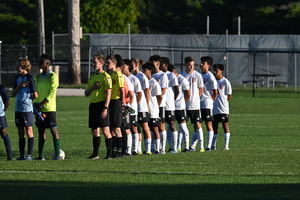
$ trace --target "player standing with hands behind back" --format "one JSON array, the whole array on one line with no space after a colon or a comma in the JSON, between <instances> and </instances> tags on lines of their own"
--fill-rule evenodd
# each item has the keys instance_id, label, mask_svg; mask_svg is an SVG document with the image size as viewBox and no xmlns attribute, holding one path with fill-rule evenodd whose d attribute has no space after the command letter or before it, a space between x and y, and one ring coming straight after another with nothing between
<instances>
[{"instance_id":1,"label":"player standing with hands behind back","mask_svg":"<svg viewBox=\"0 0 300 200\"><path fill-rule=\"evenodd\" d=\"M56 113L56 96L57 88L59 84L57 74L50 70L49 66L50 67L53 61L52 55L46 54L42 54L40 60L39 67L43 71L35 76L35 81L38 94L38 98L35 100L39 104L35 104L36 108L40 110L44 116L44 121L35 124L37 125L39 136L38 148L39 152L39 156L34 160L45 160L44 149L45 144L46 140L46 129L50 129L51 134L52 134L55 153L55 157L54 160L63 160L60 156L60 140L59 135L57 130Z\"/></svg>"}]
</instances>

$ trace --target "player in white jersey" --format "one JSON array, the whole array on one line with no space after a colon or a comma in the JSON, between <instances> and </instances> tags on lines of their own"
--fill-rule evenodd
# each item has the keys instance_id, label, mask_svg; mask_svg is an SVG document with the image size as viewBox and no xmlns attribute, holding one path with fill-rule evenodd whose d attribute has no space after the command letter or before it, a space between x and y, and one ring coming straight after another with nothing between
<instances>
[{"instance_id":1,"label":"player in white jersey","mask_svg":"<svg viewBox=\"0 0 300 200\"><path fill-rule=\"evenodd\" d=\"M146 153L147 154L151 154L151 136L150 129L148 124L149 120L149 112L150 96L149 81L145 74L140 71L140 60L136 58L132 58L131 61L132 67L132 71L136 76L139 79L143 93L142 97L139 104L138 105L138 121L141 126L143 130L144 136L144 142ZM139 142L139 152L137 153L141 154L141 142Z\"/></svg>"},{"instance_id":2,"label":"player in white jersey","mask_svg":"<svg viewBox=\"0 0 300 200\"><path fill-rule=\"evenodd\" d=\"M165 117L167 124L167 135L169 146L169 152L174 153L178 153L177 148L178 132L176 128L175 119L175 102L177 97L179 93L179 88L177 76L168 70L168 66L171 65L170 60L166 57L161 57L162 60L161 65L161 70L167 75L169 84L165 94L167 101L166 99L165 113Z\"/></svg>"},{"instance_id":3,"label":"player in white jersey","mask_svg":"<svg viewBox=\"0 0 300 200\"><path fill-rule=\"evenodd\" d=\"M124 62L124 64L122 68L122 73L128 77L134 88L134 98L132 103L131 106L135 111L133 114L130 114L131 128L132 137L133 149L132 155L138 155L139 149L138 151L139 143L139 138L138 125L138 105L141 101L143 94L143 93L139 79L137 77L130 73L130 70L132 70L131 63L129 59L125 59ZM128 140L130 143L129 139Z\"/></svg>"},{"instance_id":4,"label":"player in white jersey","mask_svg":"<svg viewBox=\"0 0 300 200\"><path fill-rule=\"evenodd\" d=\"M224 130L224 150L229 150L230 129L229 128L229 105L228 101L232 98L232 90L230 82L224 77L223 78L224 66L221 64L215 64L213 67L214 76L216 77L218 86L218 90L219 94L214 102L213 112L214 116L213 126L214 130L214 136L212 144L212 149L214 150L216 149L216 145L218 134L218 126L219 122L221 122Z\"/></svg>"},{"instance_id":5,"label":"player in white jersey","mask_svg":"<svg viewBox=\"0 0 300 200\"><path fill-rule=\"evenodd\" d=\"M159 84L160 85L163 98L161 103L159 109L160 124L159 129L161 137L161 153L164 154L165 154L165 150L167 135L165 125L165 115L166 95L166 91L168 87L168 78L166 74L162 71L160 69L161 61L161 57L158 55L154 55L149 58L149 61L154 64L155 68L155 72L152 76Z\"/></svg>"},{"instance_id":6,"label":"player in white jersey","mask_svg":"<svg viewBox=\"0 0 300 200\"><path fill-rule=\"evenodd\" d=\"M186 103L190 97L190 86L188 80L181 75L177 73L176 69L175 68L171 63L168 67L168 71L172 72L178 79L179 89L179 93L176 99L175 104L175 114L176 120L179 124L178 139L177 151L181 151L181 143L183 138L185 142L185 147L183 151L184 152L188 152L189 150L189 132L186 123L187 118L186 111Z\"/></svg>"},{"instance_id":7,"label":"player in white jersey","mask_svg":"<svg viewBox=\"0 0 300 200\"><path fill-rule=\"evenodd\" d=\"M154 148L155 154L159 154L160 146L160 142L159 123L159 105L161 104L162 98L161 89L159 84L156 80L152 78L152 75L154 71L154 65L151 63L147 63L142 66L143 72L147 77L149 79L150 95L151 95L150 102L150 120L149 125L154 137Z\"/></svg>"},{"instance_id":8,"label":"player in white jersey","mask_svg":"<svg viewBox=\"0 0 300 200\"><path fill-rule=\"evenodd\" d=\"M188 118L190 118L191 122L194 126L195 133L199 141L200 145L200 152L204 152L203 137L203 132L201 124L202 120L201 121L200 102L200 96L202 95L204 88L204 86L201 74L194 70L194 59L190 56L185 58L185 68L187 69L180 74L185 77L189 82L190 86L190 94L191 94L189 99L186 103L186 109ZM190 150L195 151L195 148L190 148Z\"/></svg>"},{"instance_id":9,"label":"player in white jersey","mask_svg":"<svg viewBox=\"0 0 300 200\"><path fill-rule=\"evenodd\" d=\"M214 133L212 122L213 120L213 102L214 102L216 98L218 93L217 90L217 84L216 80L214 76L209 70L212 65L213 61L212 57L206 56L202 56L204 57L201 57L200 69L200 73L202 76L203 81L204 85L204 91L201 97L200 98L200 105L201 111L202 121L205 121L205 123L207 130L207 144L206 151L211 151L211 144L213 139ZM192 143L192 148L196 146L196 138L194 135Z\"/></svg>"}]
</instances>

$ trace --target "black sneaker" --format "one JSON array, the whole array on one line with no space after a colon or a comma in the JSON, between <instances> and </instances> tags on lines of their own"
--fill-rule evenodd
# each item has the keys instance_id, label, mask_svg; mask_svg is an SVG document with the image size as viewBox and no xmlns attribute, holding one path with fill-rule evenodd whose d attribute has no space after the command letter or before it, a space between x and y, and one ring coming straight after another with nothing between
<instances>
[{"instance_id":1,"label":"black sneaker","mask_svg":"<svg viewBox=\"0 0 300 200\"><path fill-rule=\"evenodd\" d=\"M45 160L45 158L37 157L38 158L34 158L34 160Z\"/></svg>"},{"instance_id":2,"label":"black sneaker","mask_svg":"<svg viewBox=\"0 0 300 200\"><path fill-rule=\"evenodd\" d=\"M134 156L139 155L137 152L133 151L132 155Z\"/></svg>"},{"instance_id":3,"label":"black sneaker","mask_svg":"<svg viewBox=\"0 0 300 200\"><path fill-rule=\"evenodd\" d=\"M92 155L87 158L88 159L93 159L91 160L99 159L99 156L94 156Z\"/></svg>"},{"instance_id":4,"label":"black sneaker","mask_svg":"<svg viewBox=\"0 0 300 200\"><path fill-rule=\"evenodd\" d=\"M185 148L182 152L189 152L189 149Z\"/></svg>"},{"instance_id":5,"label":"black sneaker","mask_svg":"<svg viewBox=\"0 0 300 200\"><path fill-rule=\"evenodd\" d=\"M175 149L169 149L168 152L171 152Z\"/></svg>"},{"instance_id":6,"label":"black sneaker","mask_svg":"<svg viewBox=\"0 0 300 200\"><path fill-rule=\"evenodd\" d=\"M112 159L112 157L107 156L103 159Z\"/></svg>"}]
</instances>

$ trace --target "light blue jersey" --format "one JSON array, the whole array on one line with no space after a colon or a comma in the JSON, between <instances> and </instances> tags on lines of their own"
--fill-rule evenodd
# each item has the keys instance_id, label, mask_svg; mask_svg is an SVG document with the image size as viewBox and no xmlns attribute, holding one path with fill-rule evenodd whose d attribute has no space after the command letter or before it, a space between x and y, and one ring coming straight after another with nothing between
<instances>
[{"instance_id":1,"label":"light blue jersey","mask_svg":"<svg viewBox=\"0 0 300 200\"><path fill-rule=\"evenodd\" d=\"M9 98L8 93L6 89L6 88L1 85L0 86L0 117L6 116L5 115L5 103L9 101Z\"/></svg>"},{"instance_id":2,"label":"light blue jersey","mask_svg":"<svg viewBox=\"0 0 300 200\"><path fill-rule=\"evenodd\" d=\"M32 93L35 92L36 92L36 88L33 77L29 74L24 75L26 76L22 76L20 75L16 76L14 84L14 89L20 84L24 81L29 81L29 83L27 87L21 88L18 92L16 96L15 109L16 112L31 112L33 111L32 102Z\"/></svg>"}]
</instances>

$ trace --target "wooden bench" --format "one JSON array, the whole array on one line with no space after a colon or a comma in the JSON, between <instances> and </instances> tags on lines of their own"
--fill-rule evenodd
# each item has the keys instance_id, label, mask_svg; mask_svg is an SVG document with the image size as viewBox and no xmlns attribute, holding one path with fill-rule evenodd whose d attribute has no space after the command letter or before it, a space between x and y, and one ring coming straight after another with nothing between
<instances>
[{"instance_id":1,"label":"wooden bench","mask_svg":"<svg viewBox=\"0 0 300 200\"><path fill-rule=\"evenodd\" d=\"M284 81L275 81L275 86L277 89L278 85L282 84L285 85L286 88L288 88L288 82Z\"/></svg>"},{"instance_id":2,"label":"wooden bench","mask_svg":"<svg viewBox=\"0 0 300 200\"><path fill-rule=\"evenodd\" d=\"M253 83L254 81L254 86L257 87L257 83L261 81L257 80L254 80L256 81L250 80L244 80L246 81L242 81L244 86L244 88L246 88L246 84L249 83Z\"/></svg>"}]
</instances>

